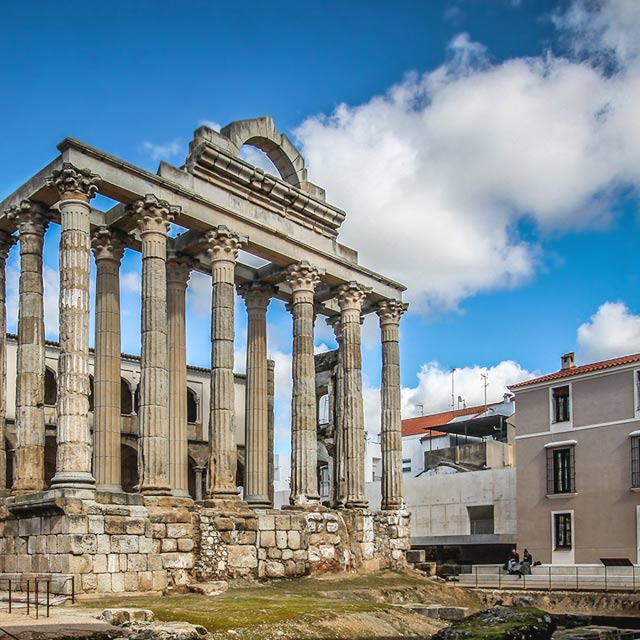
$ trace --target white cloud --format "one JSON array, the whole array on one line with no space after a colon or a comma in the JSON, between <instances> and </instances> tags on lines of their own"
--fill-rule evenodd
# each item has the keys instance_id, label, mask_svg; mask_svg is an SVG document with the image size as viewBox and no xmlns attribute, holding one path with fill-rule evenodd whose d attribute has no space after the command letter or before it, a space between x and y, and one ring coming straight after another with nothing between
<instances>
[{"instance_id":1,"label":"white cloud","mask_svg":"<svg viewBox=\"0 0 640 640\"><path fill-rule=\"evenodd\" d=\"M607 223L611 215L610 205L620 185L640 186L640 129L636 126L640 89L640 64L631 52L640 39L640 20L637 16L637 2L607 2L597 18L612 27L600 32L604 43L613 41L623 63L614 74L589 60L561 58L549 53L543 57L514 59L491 65L483 47L462 34L452 40L447 64L423 76L410 75L383 95L357 106L339 105L332 115L308 118L296 132L314 180L327 189L330 200L348 211L340 239L358 246L361 261L407 284L414 308L454 308L462 299L480 292L518 285L533 276L540 260L540 248L519 237L516 224L525 218L532 219L542 231L575 229ZM592 42L594 37L568 19L556 22L576 42ZM625 12L612 23L615 11ZM596 57L592 43L587 50Z\"/></svg>"},{"instance_id":2,"label":"white cloud","mask_svg":"<svg viewBox=\"0 0 640 640\"><path fill-rule=\"evenodd\" d=\"M141 294L141 277L139 272L133 271L121 271L120 278L120 283L121 291L124 293Z\"/></svg>"},{"instance_id":3,"label":"white cloud","mask_svg":"<svg viewBox=\"0 0 640 640\"><path fill-rule=\"evenodd\" d=\"M632 314L625 304L621 302L604 302L586 324L582 324L577 330L578 358L581 363L588 363L640 352L640 316Z\"/></svg>"},{"instance_id":4,"label":"white cloud","mask_svg":"<svg viewBox=\"0 0 640 640\"><path fill-rule=\"evenodd\" d=\"M201 119L198 123L199 126L205 126L217 132L219 132L221 128L221 125L215 121L207 119Z\"/></svg>"},{"instance_id":5,"label":"white cloud","mask_svg":"<svg viewBox=\"0 0 640 640\"><path fill-rule=\"evenodd\" d=\"M478 406L484 404L484 381L480 374L488 374L487 402L498 402L508 390L506 386L535 377L536 373L528 371L515 362L509 360L503 361L492 367L469 366L456 369L454 375L454 399L458 409L458 395L462 398L467 406ZM431 362L423 365L417 375L418 379L417 387L402 388L402 411L403 419L420 415L418 405L422 405L424 415L450 410L452 389L451 370L443 368L438 362Z\"/></svg>"},{"instance_id":6,"label":"white cloud","mask_svg":"<svg viewBox=\"0 0 640 640\"><path fill-rule=\"evenodd\" d=\"M142 148L149 156L153 161L166 160L185 154L185 149L181 140L177 139L163 144L155 144L145 140L142 144Z\"/></svg>"}]
</instances>

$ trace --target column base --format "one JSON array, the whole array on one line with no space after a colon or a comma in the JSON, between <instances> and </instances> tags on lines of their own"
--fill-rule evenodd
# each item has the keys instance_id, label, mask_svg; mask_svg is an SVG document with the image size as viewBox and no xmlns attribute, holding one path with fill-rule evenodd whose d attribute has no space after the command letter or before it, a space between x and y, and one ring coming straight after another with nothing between
<instances>
[{"instance_id":1,"label":"column base","mask_svg":"<svg viewBox=\"0 0 640 640\"><path fill-rule=\"evenodd\" d=\"M345 509L368 509L368 501L364 500L354 500L352 501L347 501L344 506Z\"/></svg>"},{"instance_id":2,"label":"column base","mask_svg":"<svg viewBox=\"0 0 640 640\"><path fill-rule=\"evenodd\" d=\"M95 490L96 486L95 478L88 472L57 472L51 481L51 489L61 489L65 488L72 489L88 489Z\"/></svg>"},{"instance_id":3,"label":"column base","mask_svg":"<svg viewBox=\"0 0 640 640\"><path fill-rule=\"evenodd\" d=\"M250 507L258 509L263 509L270 508L271 502L267 496L255 495L257 496L245 496L244 500Z\"/></svg>"},{"instance_id":4,"label":"column base","mask_svg":"<svg viewBox=\"0 0 640 640\"><path fill-rule=\"evenodd\" d=\"M139 488L140 493L145 496L171 496L172 494L170 487L166 486L144 486Z\"/></svg>"},{"instance_id":5,"label":"column base","mask_svg":"<svg viewBox=\"0 0 640 640\"><path fill-rule=\"evenodd\" d=\"M403 509L402 504L402 500L388 500L381 503L381 510L397 511L401 511Z\"/></svg>"},{"instance_id":6,"label":"column base","mask_svg":"<svg viewBox=\"0 0 640 640\"><path fill-rule=\"evenodd\" d=\"M171 492L172 495L178 497L187 498L191 498L191 496L188 490L186 489L173 489Z\"/></svg>"}]
</instances>

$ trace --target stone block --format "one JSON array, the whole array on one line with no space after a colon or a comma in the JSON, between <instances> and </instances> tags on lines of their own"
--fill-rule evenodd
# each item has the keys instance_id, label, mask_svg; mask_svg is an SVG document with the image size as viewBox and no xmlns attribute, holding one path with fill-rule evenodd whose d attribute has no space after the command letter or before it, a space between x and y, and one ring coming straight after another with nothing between
<instances>
[{"instance_id":1,"label":"stone block","mask_svg":"<svg viewBox=\"0 0 640 640\"><path fill-rule=\"evenodd\" d=\"M130 592L134 592L138 591L138 573L134 571L128 571L124 573L124 587L125 591Z\"/></svg>"},{"instance_id":2,"label":"stone block","mask_svg":"<svg viewBox=\"0 0 640 640\"><path fill-rule=\"evenodd\" d=\"M251 545L255 545L257 537L257 531L240 531L236 532L236 542L239 544Z\"/></svg>"},{"instance_id":3,"label":"stone block","mask_svg":"<svg viewBox=\"0 0 640 640\"><path fill-rule=\"evenodd\" d=\"M97 591L97 575L93 573L88 574L81 575L81 588L84 593L89 593Z\"/></svg>"},{"instance_id":4,"label":"stone block","mask_svg":"<svg viewBox=\"0 0 640 640\"><path fill-rule=\"evenodd\" d=\"M230 518L222 516L219 516L214 519L215 526L218 531L229 531L235 529L234 521Z\"/></svg>"},{"instance_id":5,"label":"stone block","mask_svg":"<svg viewBox=\"0 0 640 640\"><path fill-rule=\"evenodd\" d=\"M98 573L97 576L97 593L112 593L112 587L111 574L107 573Z\"/></svg>"},{"instance_id":6,"label":"stone block","mask_svg":"<svg viewBox=\"0 0 640 640\"><path fill-rule=\"evenodd\" d=\"M97 554L93 556L93 567L94 572L98 574L107 572L107 558L106 554Z\"/></svg>"},{"instance_id":7,"label":"stone block","mask_svg":"<svg viewBox=\"0 0 640 640\"><path fill-rule=\"evenodd\" d=\"M159 571L163 569L162 555L157 554L153 554L148 556L148 567L149 571Z\"/></svg>"},{"instance_id":8,"label":"stone block","mask_svg":"<svg viewBox=\"0 0 640 640\"><path fill-rule=\"evenodd\" d=\"M296 561L304 561L308 560L308 550L304 549L300 549L302 550L293 551L293 559Z\"/></svg>"},{"instance_id":9,"label":"stone block","mask_svg":"<svg viewBox=\"0 0 640 640\"><path fill-rule=\"evenodd\" d=\"M153 539L142 535L139 539L139 552L146 554L154 553L154 542L159 542L153 540Z\"/></svg>"},{"instance_id":10,"label":"stone block","mask_svg":"<svg viewBox=\"0 0 640 640\"><path fill-rule=\"evenodd\" d=\"M102 535L97 535L97 552L107 554L111 552L111 536L100 534Z\"/></svg>"},{"instance_id":11,"label":"stone block","mask_svg":"<svg viewBox=\"0 0 640 640\"><path fill-rule=\"evenodd\" d=\"M161 542L161 553L173 552L177 551L177 541L174 539L162 539Z\"/></svg>"},{"instance_id":12,"label":"stone block","mask_svg":"<svg viewBox=\"0 0 640 640\"><path fill-rule=\"evenodd\" d=\"M167 553L162 555L163 568L188 569L192 568L194 563L192 554L182 553Z\"/></svg>"},{"instance_id":13,"label":"stone block","mask_svg":"<svg viewBox=\"0 0 640 640\"><path fill-rule=\"evenodd\" d=\"M68 560L69 566L69 573L74 573L79 574L90 573L93 571L93 567L92 556L84 554L86 555L70 556Z\"/></svg>"},{"instance_id":14,"label":"stone block","mask_svg":"<svg viewBox=\"0 0 640 640\"><path fill-rule=\"evenodd\" d=\"M188 552L192 551L194 547L194 543L193 539L187 538L177 539L177 545L178 551L183 552Z\"/></svg>"},{"instance_id":15,"label":"stone block","mask_svg":"<svg viewBox=\"0 0 640 640\"><path fill-rule=\"evenodd\" d=\"M272 547L276 546L276 540L274 531L260 531L260 546L266 548Z\"/></svg>"},{"instance_id":16,"label":"stone block","mask_svg":"<svg viewBox=\"0 0 640 640\"><path fill-rule=\"evenodd\" d=\"M321 558L328 561L335 559L335 547L328 545L322 545L319 549Z\"/></svg>"},{"instance_id":17,"label":"stone block","mask_svg":"<svg viewBox=\"0 0 640 640\"><path fill-rule=\"evenodd\" d=\"M282 550L281 555L282 560L289 560L293 559L293 554L294 552L290 549L287 548Z\"/></svg>"},{"instance_id":18,"label":"stone block","mask_svg":"<svg viewBox=\"0 0 640 640\"><path fill-rule=\"evenodd\" d=\"M283 530L276 530L276 545L279 549L283 549L287 547L288 536L288 532Z\"/></svg>"},{"instance_id":19,"label":"stone block","mask_svg":"<svg viewBox=\"0 0 640 640\"><path fill-rule=\"evenodd\" d=\"M147 570L147 556L142 554L130 554L127 558L127 571L131 572L133 571L137 572Z\"/></svg>"},{"instance_id":20,"label":"stone block","mask_svg":"<svg viewBox=\"0 0 640 640\"><path fill-rule=\"evenodd\" d=\"M228 590L228 583L225 581L212 581L209 582L193 584L188 587L190 591L211 597L220 595Z\"/></svg>"},{"instance_id":21,"label":"stone block","mask_svg":"<svg viewBox=\"0 0 640 640\"><path fill-rule=\"evenodd\" d=\"M328 521L326 525L326 529L328 533L337 533L339 529L339 523L335 521Z\"/></svg>"},{"instance_id":22,"label":"stone block","mask_svg":"<svg viewBox=\"0 0 640 640\"><path fill-rule=\"evenodd\" d=\"M138 574L138 583L140 591L151 591L153 588L153 575L151 571L143 571Z\"/></svg>"},{"instance_id":23,"label":"stone block","mask_svg":"<svg viewBox=\"0 0 640 640\"><path fill-rule=\"evenodd\" d=\"M112 591L115 593L120 593L125 591L124 580L124 573L120 572L111 574L112 586Z\"/></svg>"},{"instance_id":24,"label":"stone block","mask_svg":"<svg viewBox=\"0 0 640 640\"><path fill-rule=\"evenodd\" d=\"M282 557L282 550L276 547L270 547L267 551L267 557L270 559L281 559Z\"/></svg>"},{"instance_id":25,"label":"stone block","mask_svg":"<svg viewBox=\"0 0 640 640\"><path fill-rule=\"evenodd\" d=\"M135 608L113 608L102 610L101 618L111 625L118 626L128 625L133 622L150 622L154 620L154 613L150 610Z\"/></svg>"},{"instance_id":26,"label":"stone block","mask_svg":"<svg viewBox=\"0 0 640 640\"><path fill-rule=\"evenodd\" d=\"M143 535L145 532L145 528L146 520L142 518L120 517L107 517L104 523L105 533L112 535L124 535L128 534L133 535Z\"/></svg>"},{"instance_id":27,"label":"stone block","mask_svg":"<svg viewBox=\"0 0 640 640\"><path fill-rule=\"evenodd\" d=\"M88 517L83 515L75 515L71 514L66 516L66 531L71 534L88 534Z\"/></svg>"},{"instance_id":28,"label":"stone block","mask_svg":"<svg viewBox=\"0 0 640 640\"><path fill-rule=\"evenodd\" d=\"M139 537L134 535L113 535L111 538L111 543L112 551L116 553L136 553L139 551L139 547L138 543Z\"/></svg>"},{"instance_id":29,"label":"stone block","mask_svg":"<svg viewBox=\"0 0 640 640\"><path fill-rule=\"evenodd\" d=\"M57 549L57 536L53 535L48 535L47 538L47 553L50 554L55 554Z\"/></svg>"},{"instance_id":30,"label":"stone block","mask_svg":"<svg viewBox=\"0 0 640 640\"><path fill-rule=\"evenodd\" d=\"M164 592L167 588L167 576L165 571L153 571L152 580L152 586L153 590L158 591Z\"/></svg>"},{"instance_id":31,"label":"stone block","mask_svg":"<svg viewBox=\"0 0 640 640\"><path fill-rule=\"evenodd\" d=\"M261 560L265 560L267 557L267 550L264 548L259 548L258 551L258 559Z\"/></svg>"},{"instance_id":32,"label":"stone block","mask_svg":"<svg viewBox=\"0 0 640 640\"><path fill-rule=\"evenodd\" d=\"M285 567L282 562L272 561L265 561L265 576L269 578L285 578Z\"/></svg>"},{"instance_id":33,"label":"stone block","mask_svg":"<svg viewBox=\"0 0 640 640\"><path fill-rule=\"evenodd\" d=\"M92 534L105 534L105 520L103 516L91 515L93 516L88 516L88 532Z\"/></svg>"},{"instance_id":34,"label":"stone block","mask_svg":"<svg viewBox=\"0 0 640 640\"><path fill-rule=\"evenodd\" d=\"M151 525L151 535L153 538L162 539L166 537L166 525L162 523L155 523Z\"/></svg>"},{"instance_id":35,"label":"stone block","mask_svg":"<svg viewBox=\"0 0 640 640\"><path fill-rule=\"evenodd\" d=\"M193 534L192 528L190 524L180 523L171 523L166 525L167 537L172 538L180 538L191 537Z\"/></svg>"},{"instance_id":36,"label":"stone block","mask_svg":"<svg viewBox=\"0 0 640 640\"><path fill-rule=\"evenodd\" d=\"M119 572L120 568L119 555L117 554L107 554L107 571L110 573L115 573Z\"/></svg>"},{"instance_id":37,"label":"stone block","mask_svg":"<svg viewBox=\"0 0 640 640\"><path fill-rule=\"evenodd\" d=\"M256 548L252 546L240 545L233 545L228 547L227 552L227 562L229 566L236 568L244 568L251 569L257 567L258 561Z\"/></svg>"},{"instance_id":38,"label":"stone block","mask_svg":"<svg viewBox=\"0 0 640 640\"><path fill-rule=\"evenodd\" d=\"M275 530L275 515L268 515L258 515L258 527L259 531L263 532L269 530Z\"/></svg>"},{"instance_id":39,"label":"stone block","mask_svg":"<svg viewBox=\"0 0 640 640\"><path fill-rule=\"evenodd\" d=\"M286 514L280 515L275 515L275 526L276 530L283 530L285 531L291 529L291 516Z\"/></svg>"},{"instance_id":40,"label":"stone block","mask_svg":"<svg viewBox=\"0 0 640 640\"><path fill-rule=\"evenodd\" d=\"M295 530L289 530L287 536L287 546L292 550L296 550L300 548L300 532Z\"/></svg>"}]
</instances>

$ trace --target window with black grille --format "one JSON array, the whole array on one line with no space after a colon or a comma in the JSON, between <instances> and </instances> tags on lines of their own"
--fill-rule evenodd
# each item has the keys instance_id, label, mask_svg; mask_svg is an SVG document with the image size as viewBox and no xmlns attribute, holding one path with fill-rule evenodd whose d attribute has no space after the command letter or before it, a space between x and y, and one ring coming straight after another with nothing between
<instances>
[{"instance_id":1,"label":"window with black grille","mask_svg":"<svg viewBox=\"0 0 640 640\"><path fill-rule=\"evenodd\" d=\"M554 516L554 525L555 547L557 549L570 549L572 546L572 513L556 513Z\"/></svg>"},{"instance_id":2,"label":"window with black grille","mask_svg":"<svg viewBox=\"0 0 640 640\"><path fill-rule=\"evenodd\" d=\"M552 391L553 413L553 423L566 422L570 420L570 390L569 386L564 386L555 388Z\"/></svg>"},{"instance_id":3,"label":"window with black grille","mask_svg":"<svg viewBox=\"0 0 640 640\"><path fill-rule=\"evenodd\" d=\"M554 494L573 493L576 491L575 484L575 453L574 446L550 448L546 449L547 455L547 494Z\"/></svg>"},{"instance_id":4,"label":"window with black grille","mask_svg":"<svg viewBox=\"0 0 640 640\"><path fill-rule=\"evenodd\" d=\"M632 488L640 488L640 436L631 436L631 464Z\"/></svg>"}]
</instances>

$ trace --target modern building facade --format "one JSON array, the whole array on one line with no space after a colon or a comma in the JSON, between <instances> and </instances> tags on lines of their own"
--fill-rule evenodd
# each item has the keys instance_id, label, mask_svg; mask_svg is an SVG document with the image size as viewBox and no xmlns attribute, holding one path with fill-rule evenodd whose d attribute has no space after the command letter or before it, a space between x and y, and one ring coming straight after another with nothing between
<instances>
[{"instance_id":1,"label":"modern building facade","mask_svg":"<svg viewBox=\"0 0 640 640\"><path fill-rule=\"evenodd\" d=\"M562 356L560 370L510 387L516 397L517 411L514 420L516 430L518 547L528 548L536 559L544 563L563 564L599 563L603 559L616 558L638 563L640 547L640 354L579 366L575 365L573 352Z\"/></svg>"}]
</instances>

